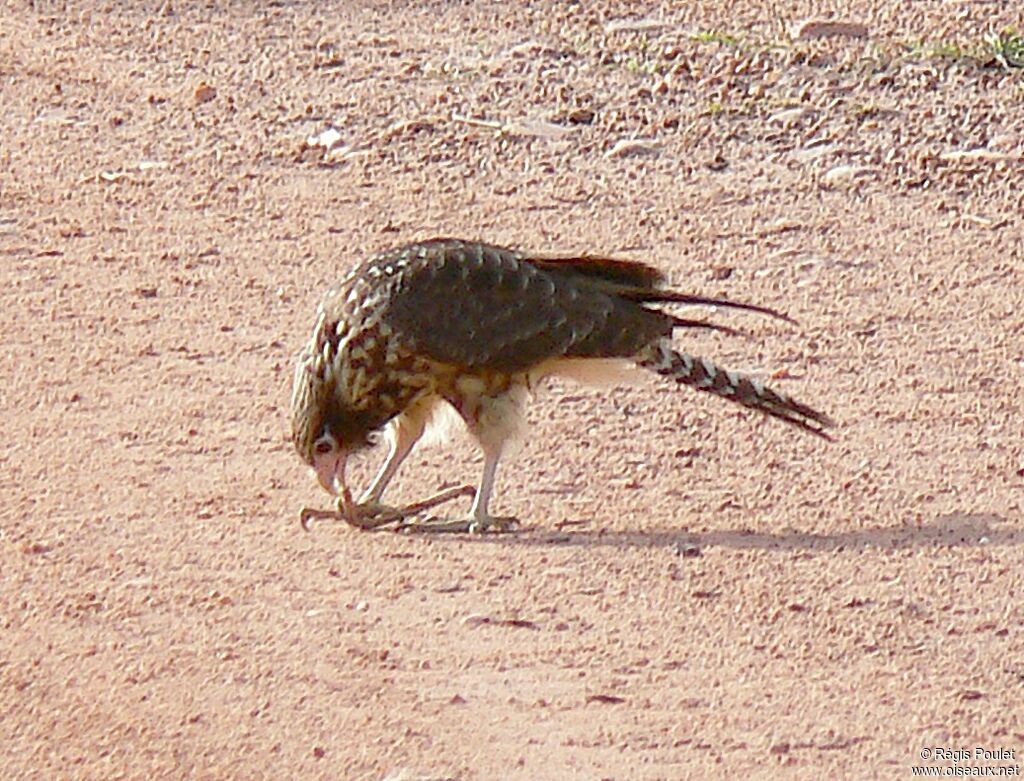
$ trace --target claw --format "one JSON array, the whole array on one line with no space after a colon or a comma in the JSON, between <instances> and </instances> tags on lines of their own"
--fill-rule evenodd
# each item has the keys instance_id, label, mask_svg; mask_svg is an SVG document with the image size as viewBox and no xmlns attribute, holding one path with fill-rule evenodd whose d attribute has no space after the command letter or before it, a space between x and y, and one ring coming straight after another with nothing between
<instances>
[{"instance_id":1,"label":"claw","mask_svg":"<svg viewBox=\"0 0 1024 781\"><path fill-rule=\"evenodd\" d=\"M469 533L474 534L497 533L505 533L516 531L520 524L519 520L512 516L489 516L480 520L474 520L470 525L468 529Z\"/></svg>"}]
</instances>

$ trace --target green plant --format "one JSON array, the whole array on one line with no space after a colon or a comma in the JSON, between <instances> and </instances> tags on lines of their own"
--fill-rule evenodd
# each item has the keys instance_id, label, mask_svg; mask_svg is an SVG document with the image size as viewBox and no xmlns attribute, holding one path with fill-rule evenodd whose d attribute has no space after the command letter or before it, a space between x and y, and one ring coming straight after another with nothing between
<instances>
[{"instance_id":1,"label":"green plant","mask_svg":"<svg viewBox=\"0 0 1024 781\"><path fill-rule=\"evenodd\" d=\"M910 57L927 59L935 58L959 60L969 58L969 53L958 43L950 41L927 42L920 40L915 42L905 44Z\"/></svg>"},{"instance_id":2,"label":"green plant","mask_svg":"<svg viewBox=\"0 0 1024 781\"><path fill-rule=\"evenodd\" d=\"M730 34L715 30L708 30L695 33L691 36L692 40L704 43L717 43L734 48L740 48L740 41L738 37Z\"/></svg>"},{"instance_id":3,"label":"green plant","mask_svg":"<svg viewBox=\"0 0 1024 781\"><path fill-rule=\"evenodd\" d=\"M1024 36L1020 35L1014 28L1008 28L999 33L993 32L986 35L984 40L989 54L993 57L1005 68L1024 68Z\"/></svg>"}]
</instances>

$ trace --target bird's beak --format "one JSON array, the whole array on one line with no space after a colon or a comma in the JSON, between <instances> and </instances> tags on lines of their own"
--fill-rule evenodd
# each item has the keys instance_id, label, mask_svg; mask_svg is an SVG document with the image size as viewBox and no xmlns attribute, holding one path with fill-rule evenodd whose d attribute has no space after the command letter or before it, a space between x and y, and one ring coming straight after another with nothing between
<instances>
[{"instance_id":1,"label":"bird's beak","mask_svg":"<svg viewBox=\"0 0 1024 781\"><path fill-rule=\"evenodd\" d=\"M314 465L314 470L321 487L330 494L335 495L339 494L339 482L343 482L343 477L345 462L345 458L343 454L335 458L318 458ZM339 480L339 472L341 472L342 476Z\"/></svg>"},{"instance_id":2,"label":"bird's beak","mask_svg":"<svg viewBox=\"0 0 1024 781\"><path fill-rule=\"evenodd\" d=\"M314 467L318 480L323 489L332 495L338 497L338 509L346 518L353 519L355 512L355 504L345 479L346 463L346 456L343 452L333 459L327 459L316 463Z\"/></svg>"}]
</instances>

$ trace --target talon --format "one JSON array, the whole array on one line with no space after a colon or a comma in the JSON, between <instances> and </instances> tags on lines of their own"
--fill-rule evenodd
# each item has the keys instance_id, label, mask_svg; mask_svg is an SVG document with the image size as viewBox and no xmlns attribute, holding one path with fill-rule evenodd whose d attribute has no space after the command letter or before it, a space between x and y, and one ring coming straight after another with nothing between
<instances>
[{"instance_id":1,"label":"talon","mask_svg":"<svg viewBox=\"0 0 1024 781\"><path fill-rule=\"evenodd\" d=\"M310 527L309 523L313 516L313 513L310 508L303 507L300 511L299 519L301 528L306 532L310 532Z\"/></svg>"},{"instance_id":2,"label":"talon","mask_svg":"<svg viewBox=\"0 0 1024 781\"><path fill-rule=\"evenodd\" d=\"M313 520L320 520L328 518L336 520L340 517L344 517L340 513L334 510L323 510L303 507L300 511L299 519L301 528L308 533L311 529L309 523Z\"/></svg>"},{"instance_id":3,"label":"talon","mask_svg":"<svg viewBox=\"0 0 1024 781\"><path fill-rule=\"evenodd\" d=\"M520 523L518 519L512 516L500 516L498 517L489 517L480 520L476 520L470 525L470 533L505 533L514 531L519 527Z\"/></svg>"}]
</instances>

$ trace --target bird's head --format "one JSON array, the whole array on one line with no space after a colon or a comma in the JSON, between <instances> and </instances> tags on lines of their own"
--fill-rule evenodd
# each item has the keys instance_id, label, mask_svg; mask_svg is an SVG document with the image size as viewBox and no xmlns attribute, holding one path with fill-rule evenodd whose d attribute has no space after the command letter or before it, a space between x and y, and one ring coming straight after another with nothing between
<instances>
[{"instance_id":1,"label":"bird's head","mask_svg":"<svg viewBox=\"0 0 1024 781\"><path fill-rule=\"evenodd\" d=\"M338 497L346 504L352 499L345 483L346 448L337 426L331 426L331 418L336 418L335 379L327 356L308 349L300 355L296 365L291 402L292 442L299 457L314 470L320 484L327 492Z\"/></svg>"},{"instance_id":2,"label":"bird's head","mask_svg":"<svg viewBox=\"0 0 1024 781\"><path fill-rule=\"evenodd\" d=\"M342 394L338 392L333 373L313 361L300 359L295 374L292 399L292 442L300 458L313 469L321 486L330 494L339 498L339 507L344 512L353 507L351 494L345 479L346 462L350 454L371 444L371 432L378 427L376 421L364 411L352 409Z\"/></svg>"}]
</instances>

